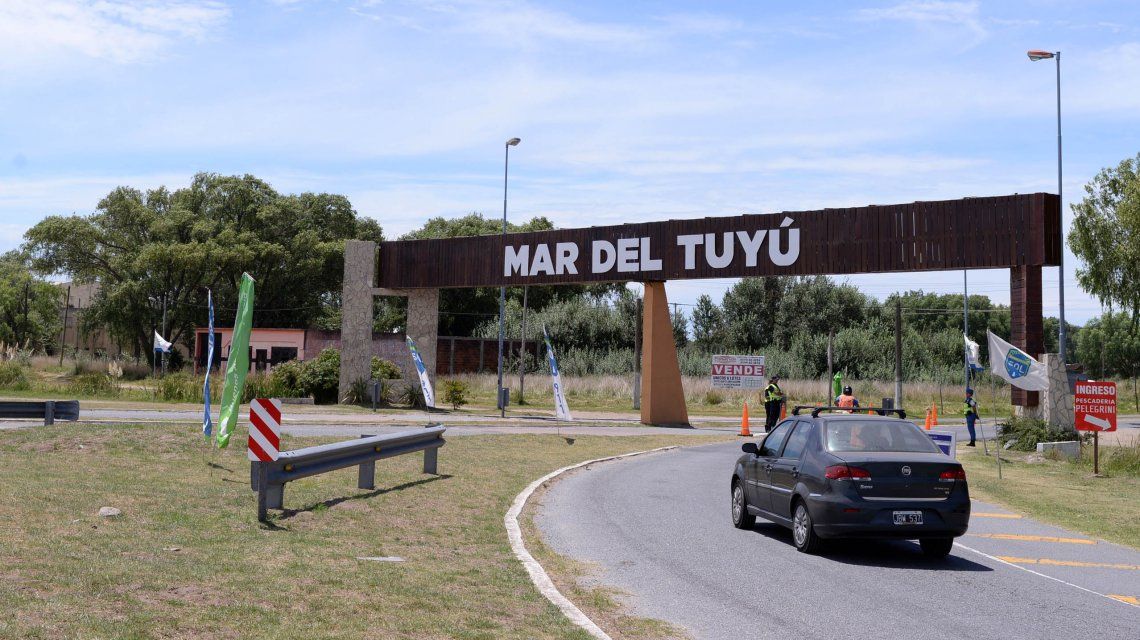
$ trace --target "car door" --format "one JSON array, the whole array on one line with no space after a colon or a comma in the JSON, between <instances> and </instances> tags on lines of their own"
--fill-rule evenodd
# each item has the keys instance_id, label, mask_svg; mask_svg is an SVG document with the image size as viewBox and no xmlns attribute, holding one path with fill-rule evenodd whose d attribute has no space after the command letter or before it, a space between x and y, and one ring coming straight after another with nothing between
<instances>
[{"instance_id":1,"label":"car door","mask_svg":"<svg viewBox=\"0 0 1140 640\"><path fill-rule=\"evenodd\" d=\"M765 512L771 512L770 479L770 473L773 463L779 459L779 454L795 420L785 420L774 428L763 441L759 448L759 454L751 462L752 468L750 473L752 490L752 497L748 500L750 504Z\"/></svg>"},{"instance_id":2,"label":"car door","mask_svg":"<svg viewBox=\"0 0 1140 640\"><path fill-rule=\"evenodd\" d=\"M775 515L786 518L791 518L791 502L794 488L799 479L803 455L816 425L808 421L798 420L795 428L787 438L779 458L772 462L769 477L771 510Z\"/></svg>"}]
</instances>

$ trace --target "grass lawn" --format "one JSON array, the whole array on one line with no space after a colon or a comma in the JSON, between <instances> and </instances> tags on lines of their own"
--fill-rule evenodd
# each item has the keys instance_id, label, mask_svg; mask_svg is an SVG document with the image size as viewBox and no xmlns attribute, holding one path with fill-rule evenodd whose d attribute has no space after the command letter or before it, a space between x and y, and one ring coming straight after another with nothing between
<instances>
[{"instance_id":1,"label":"grass lawn","mask_svg":"<svg viewBox=\"0 0 1140 640\"><path fill-rule=\"evenodd\" d=\"M1005 451L1002 455L1002 480L998 479L995 458L983 456L980 445L975 451L959 447L959 459L967 470L971 495L982 500L997 503L1040 520L1106 540L1140 549L1140 477L1119 473L1106 477L1093 477L1091 462L1072 463L1052 460L1027 462L1028 453ZM1102 463L1118 447L1101 447Z\"/></svg>"},{"instance_id":2,"label":"grass lawn","mask_svg":"<svg viewBox=\"0 0 1140 640\"><path fill-rule=\"evenodd\" d=\"M535 478L561 466L586 459L667 445L710 442L693 436L577 437L572 444L554 435L500 435L453 437L440 452L440 477L422 475L419 454L378 462L376 491L355 489L355 467L289 484L284 495L288 511L262 526L255 519L255 494L249 489L244 440L239 434L225 452L208 447L194 429L165 426L60 426L0 432L0 611L0 638L45 638L587 638L538 593L510 551L502 520L514 496ZM95 514L103 505L122 509L122 516L102 519ZM282 448L306 446L322 440L286 438ZM379 562L356 559L367 556L399 556L406 562ZM653 623L629 620L629 629L653 629Z\"/></svg>"}]
</instances>

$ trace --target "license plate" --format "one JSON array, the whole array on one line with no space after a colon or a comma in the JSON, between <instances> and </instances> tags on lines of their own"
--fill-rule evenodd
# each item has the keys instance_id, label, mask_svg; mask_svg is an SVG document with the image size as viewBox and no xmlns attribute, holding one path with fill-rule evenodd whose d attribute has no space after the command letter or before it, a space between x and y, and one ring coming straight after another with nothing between
<instances>
[{"instance_id":1,"label":"license plate","mask_svg":"<svg viewBox=\"0 0 1140 640\"><path fill-rule=\"evenodd\" d=\"M919 525L923 524L923 511L893 511L894 524L899 525Z\"/></svg>"}]
</instances>

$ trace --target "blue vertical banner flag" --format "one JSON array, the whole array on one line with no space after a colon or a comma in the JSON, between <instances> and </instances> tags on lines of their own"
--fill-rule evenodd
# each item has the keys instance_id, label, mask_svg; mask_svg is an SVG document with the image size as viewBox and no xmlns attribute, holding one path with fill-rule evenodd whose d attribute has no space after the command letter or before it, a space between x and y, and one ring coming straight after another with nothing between
<instances>
[{"instance_id":1,"label":"blue vertical banner flag","mask_svg":"<svg viewBox=\"0 0 1140 640\"><path fill-rule=\"evenodd\" d=\"M408 335L406 341L419 376L421 387L426 405L431 408L435 408L434 392L424 363L413 339Z\"/></svg>"},{"instance_id":2,"label":"blue vertical banner flag","mask_svg":"<svg viewBox=\"0 0 1140 640\"><path fill-rule=\"evenodd\" d=\"M210 374L214 357L215 344L214 327L214 308L212 302L212 292L207 288L208 314L207 356L206 360L203 392L204 397L203 434L206 439L211 438L213 425L210 410L211 405L210 382Z\"/></svg>"},{"instance_id":3,"label":"blue vertical banner flag","mask_svg":"<svg viewBox=\"0 0 1140 640\"><path fill-rule=\"evenodd\" d=\"M545 325L543 325L543 331L548 363L551 372L556 416L558 420L572 421L572 417L567 404L555 355L554 349Z\"/></svg>"}]
</instances>

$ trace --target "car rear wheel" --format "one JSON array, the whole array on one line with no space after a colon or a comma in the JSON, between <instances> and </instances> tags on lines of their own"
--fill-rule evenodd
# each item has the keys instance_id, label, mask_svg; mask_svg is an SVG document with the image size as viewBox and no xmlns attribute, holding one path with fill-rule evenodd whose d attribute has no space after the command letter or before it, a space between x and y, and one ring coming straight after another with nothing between
<instances>
[{"instance_id":1,"label":"car rear wheel","mask_svg":"<svg viewBox=\"0 0 1140 640\"><path fill-rule=\"evenodd\" d=\"M810 514L803 500L797 500L794 507L792 527L794 544L799 551L806 553L816 553L822 544L821 540L815 533Z\"/></svg>"},{"instance_id":2,"label":"car rear wheel","mask_svg":"<svg viewBox=\"0 0 1140 640\"><path fill-rule=\"evenodd\" d=\"M732 520L735 527L739 529L748 529L752 528L756 520L755 516L749 513L747 508L747 504L742 485L739 480L735 480L732 485L731 509L732 515Z\"/></svg>"},{"instance_id":3,"label":"car rear wheel","mask_svg":"<svg viewBox=\"0 0 1140 640\"><path fill-rule=\"evenodd\" d=\"M939 558L943 558L950 554L953 546L953 538L924 538L919 541L924 554L930 557Z\"/></svg>"}]
</instances>

